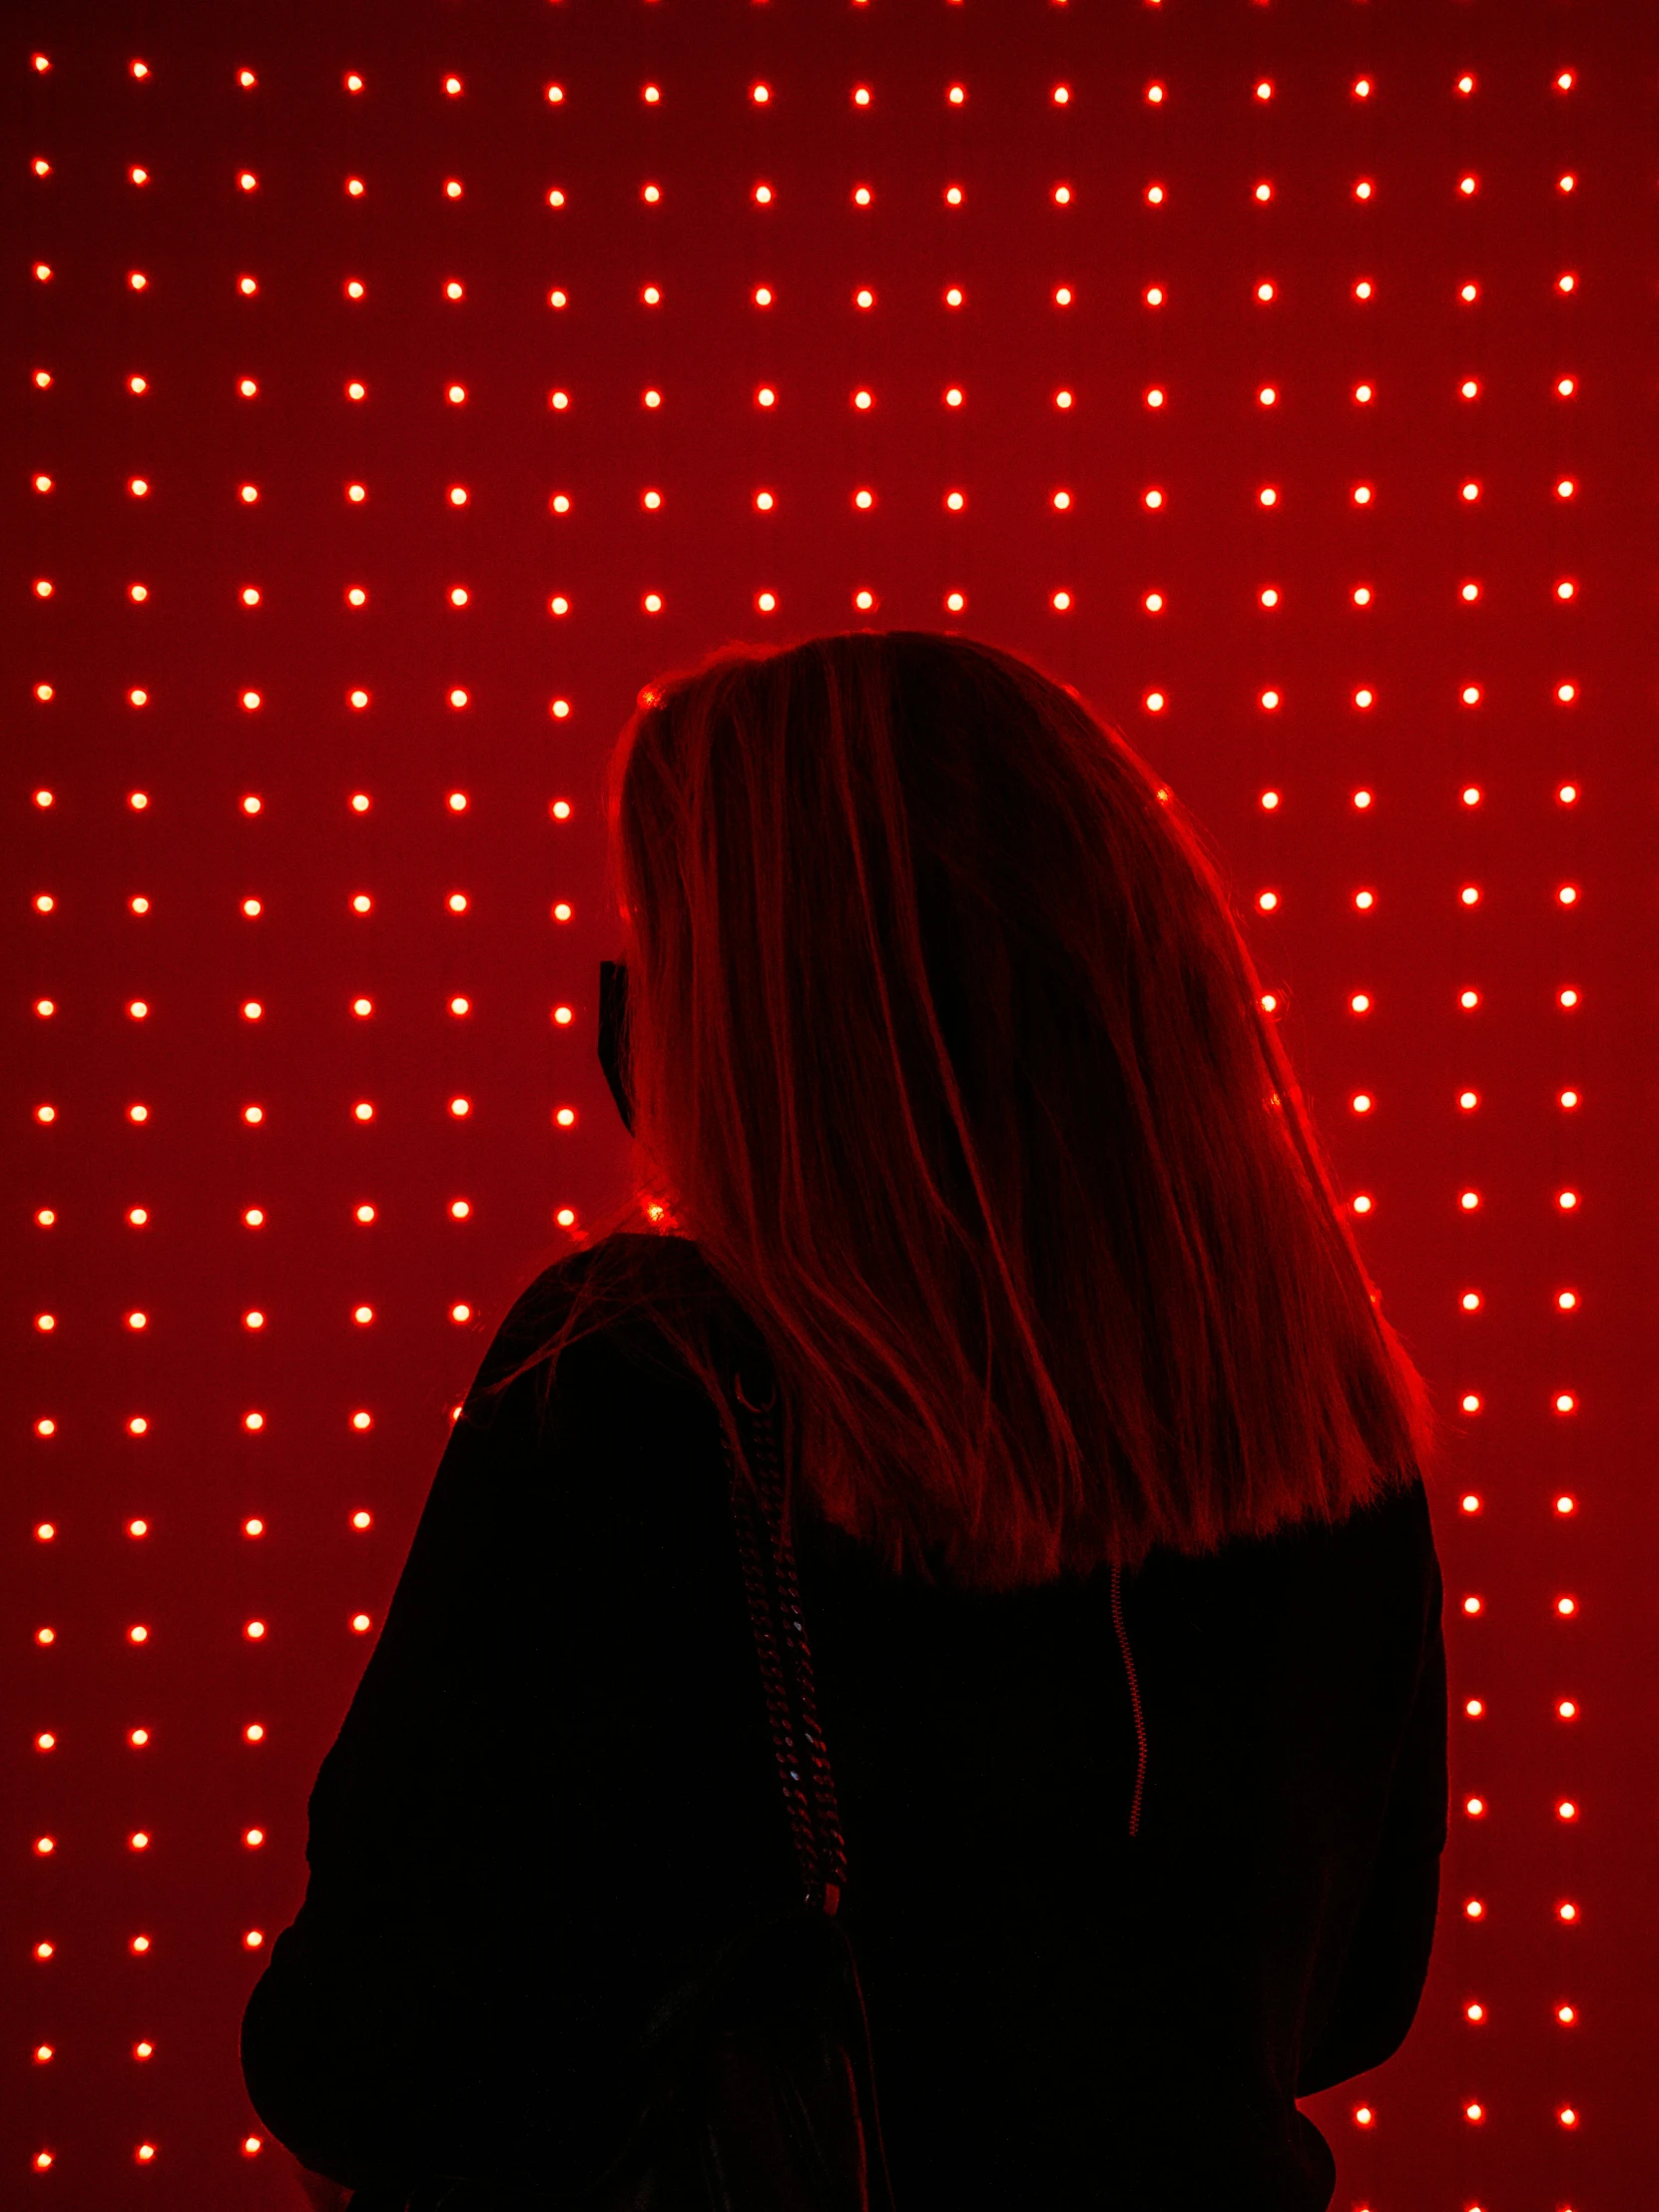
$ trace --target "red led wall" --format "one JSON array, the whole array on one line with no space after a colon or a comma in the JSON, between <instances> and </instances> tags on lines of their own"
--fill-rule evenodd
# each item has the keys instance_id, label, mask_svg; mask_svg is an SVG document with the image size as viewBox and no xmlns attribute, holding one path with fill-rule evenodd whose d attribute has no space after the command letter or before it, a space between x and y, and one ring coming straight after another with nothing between
<instances>
[{"instance_id":1,"label":"red led wall","mask_svg":"<svg viewBox=\"0 0 1659 2212\"><path fill-rule=\"evenodd\" d=\"M628 1151L593 1056L604 911L597 768L644 681L720 642L865 626L955 628L1030 652L1114 719L1208 823L1386 1303L1454 1421L1452 1466L1432 1499L1446 1582L1453 1806L1436 1954L1416 2026L1395 2060L1308 2103L1337 2149L1344 2212L1613 2212L1659 2201L1651 2115L1655 2020L1654 1004L1659 21L1636 6L712 0L126 7L22 1L5 30L4 664L6 1282L0 2203L80 2211L288 2203L289 2172L243 2097L236 2034L245 1997L303 1891L304 1797L373 1642L453 1412L506 1303L619 1193Z\"/></svg>"}]
</instances>

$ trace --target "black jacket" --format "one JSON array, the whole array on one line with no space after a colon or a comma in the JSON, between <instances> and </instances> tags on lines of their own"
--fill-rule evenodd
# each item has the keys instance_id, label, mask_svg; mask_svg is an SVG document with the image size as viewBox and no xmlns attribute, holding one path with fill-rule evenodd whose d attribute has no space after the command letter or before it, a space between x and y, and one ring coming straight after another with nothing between
<instances>
[{"instance_id":1,"label":"black jacket","mask_svg":"<svg viewBox=\"0 0 1659 2212\"><path fill-rule=\"evenodd\" d=\"M1309 1525L1195 1560L1160 1551L1122 1585L1128 1665L1111 1614L1109 1572L1003 1596L894 1580L847 1538L804 1511L797 1549L824 1729L837 1785L849 1870L843 1913L864 1981L891 2178L900 2212L1325 2212L1336 2182L1331 2150L1295 2099L1382 2063L1405 2038L1427 1973L1447 1823L1446 1704L1440 1574L1421 1485L1329 1530ZM535 1373L463 1413L446 1444L385 1624L309 1800L308 1891L246 2007L241 2057L256 2110L304 2165L353 2186L426 2171L489 2172L535 2120L555 2168L604 2140L615 2051L669 1956L797 1890L725 1497L725 1468L714 1405L624 1321L566 1352L544 1424ZM585 1262L580 1254L537 1280L498 1333L478 1380L516 1366ZM1130 1670L1147 1738L1140 1830L1128 1832L1139 1759Z\"/></svg>"}]
</instances>

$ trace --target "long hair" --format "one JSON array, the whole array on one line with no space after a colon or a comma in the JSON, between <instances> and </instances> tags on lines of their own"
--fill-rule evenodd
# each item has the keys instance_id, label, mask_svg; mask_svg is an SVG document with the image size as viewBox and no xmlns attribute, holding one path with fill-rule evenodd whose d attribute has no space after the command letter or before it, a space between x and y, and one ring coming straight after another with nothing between
<instances>
[{"instance_id":1,"label":"long hair","mask_svg":"<svg viewBox=\"0 0 1659 2212\"><path fill-rule=\"evenodd\" d=\"M1424 1474L1438 1452L1438 1416L1367 1274L1203 834L1121 735L1025 658L956 635L855 631L774 648L733 645L642 692L606 777L609 873L629 973L625 1046L636 1149L635 1188L591 1233L571 1310L515 1377L621 1311L649 1313L677 1356L723 1405L701 1281L740 1307L774 1361L796 1473L826 1517L879 1552L892 1572L999 1590L1143 1560L1156 1545L1192 1554L1308 1519L1332 1524ZM695 1244L688 1266L662 1267L663 1236Z\"/></svg>"}]
</instances>

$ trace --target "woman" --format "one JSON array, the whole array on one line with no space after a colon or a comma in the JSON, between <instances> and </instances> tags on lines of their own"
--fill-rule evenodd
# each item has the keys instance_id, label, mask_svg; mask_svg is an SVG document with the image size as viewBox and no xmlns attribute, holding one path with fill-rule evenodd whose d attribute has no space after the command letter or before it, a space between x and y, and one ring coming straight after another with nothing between
<instances>
[{"instance_id":1,"label":"woman","mask_svg":"<svg viewBox=\"0 0 1659 2212\"><path fill-rule=\"evenodd\" d=\"M604 1064L636 1142L637 1187L580 1250L539 1275L499 1330L441 1459L392 1607L311 1798L308 1893L248 2004L242 2055L255 2107L306 2168L381 2206L425 2175L490 2176L533 2140L551 2188L608 2139L621 2049L666 1971L795 1884L726 1506L720 1316L737 1310L775 1362L803 1598L847 1850L844 1925L859 1961L896 2205L1323 2212L1335 2186L1331 2150L1295 2100L1382 2062L1409 2029L1428 1968L1448 1808L1441 1588L1425 1491L1437 1428L1421 1378L1379 1308L1212 861L1176 800L1075 694L1014 655L951 635L856 632L777 650L735 647L645 693L613 756L606 798L627 996L612 978Z\"/></svg>"}]
</instances>

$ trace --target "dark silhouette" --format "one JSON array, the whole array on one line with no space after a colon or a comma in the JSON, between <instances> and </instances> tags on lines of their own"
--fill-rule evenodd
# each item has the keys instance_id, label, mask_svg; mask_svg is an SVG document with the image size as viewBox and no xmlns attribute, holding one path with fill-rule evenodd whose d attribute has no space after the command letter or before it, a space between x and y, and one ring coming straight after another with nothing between
<instances>
[{"instance_id":1,"label":"dark silhouette","mask_svg":"<svg viewBox=\"0 0 1659 2212\"><path fill-rule=\"evenodd\" d=\"M1436 1428L1420 1377L1379 1310L1212 864L1173 796L1069 692L1014 656L950 636L852 633L774 652L738 647L646 693L615 754L608 799L628 1011L606 1057L636 1137L639 1185L578 1251L539 1275L499 1329L443 1455L386 1623L310 1800L309 1890L247 2007L243 2062L256 2108L308 2168L362 2188L361 2212L445 2172L489 2180L527 2159L554 2187L617 2128L621 2052L663 1978L795 1882L727 1510L718 1385L727 1315L758 1332L777 1366L802 1594L846 1843L845 1921L863 1980L896 2204L964 2212L1325 2212L1336 2166L1296 2099L1383 2061L1406 2035L1429 1965L1448 1802L1441 1586L1425 1490Z\"/></svg>"}]
</instances>

